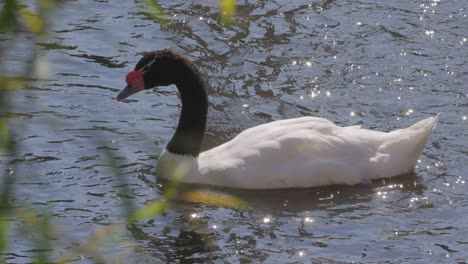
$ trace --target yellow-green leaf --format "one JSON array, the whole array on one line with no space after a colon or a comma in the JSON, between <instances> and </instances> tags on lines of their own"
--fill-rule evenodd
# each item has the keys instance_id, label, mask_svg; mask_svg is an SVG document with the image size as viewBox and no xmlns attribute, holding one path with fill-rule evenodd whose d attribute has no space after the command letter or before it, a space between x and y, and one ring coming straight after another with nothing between
<instances>
[{"instance_id":1,"label":"yellow-green leaf","mask_svg":"<svg viewBox=\"0 0 468 264\"><path fill-rule=\"evenodd\" d=\"M3 86L0 86L0 89L11 90L16 90L22 87L23 87L25 80L24 78L14 77L8 77L2 76L4 77L0 77L0 84Z\"/></svg>"},{"instance_id":2,"label":"yellow-green leaf","mask_svg":"<svg viewBox=\"0 0 468 264\"><path fill-rule=\"evenodd\" d=\"M143 14L157 23L162 24L168 23L170 20L167 16L163 8L156 1L152 0L146 0L142 1L142 6L145 10L141 13Z\"/></svg>"},{"instance_id":3,"label":"yellow-green leaf","mask_svg":"<svg viewBox=\"0 0 468 264\"><path fill-rule=\"evenodd\" d=\"M10 135L8 127L5 120L0 120L0 147L7 149L9 148L10 144Z\"/></svg>"},{"instance_id":4,"label":"yellow-green leaf","mask_svg":"<svg viewBox=\"0 0 468 264\"><path fill-rule=\"evenodd\" d=\"M0 254L4 254L8 246L8 236L9 224L7 220L5 219L0 219Z\"/></svg>"},{"instance_id":5,"label":"yellow-green leaf","mask_svg":"<svg viewBox=\"0 0 468 264\"><path fill-rule=\"evenodd\" d=\"M42 19L36 14L29 10L25 8L20 11L20 14L29 31L33 33L42 33L44 30L44 24Z\"/></svg>"},{"instance_id":6,"label":"yellow-green leaf","mask_svg":"<svg viewBox=\"0 0 468 264\"><path fill-rule=\"evenodd\" d=\"M236 9L236 0L220 0L220 3L221 21L226 24L230 24L232 21L232 17L233 19Z\"/></svg>"},{"instance_id":7,"label":"yellow-green leaf","mask_svg":"<svg viewBox=\"0 0 468 264\"><path fill-rule=\"evenodd\" d=\"M241 208L248 207L248 203L238 197L227 194L217 193L211 191L205 190L197 190L183 193L180 197L183 201L200 204L204 204L206 205L223 207L232 208Z\"/></svg>"},{"instance_id":8,"label":"yellow-green leaf","mask_svg":"<svg viewBox=\"0 0 468 264\"><path fill-rule=\"evenodd\" d=\"M153 201L141 208L135 211L129 218L129 222L133 222L142 220L159 215L165 212L167 208L167 202L159 199Z\"/></svg>"}]
</instances>

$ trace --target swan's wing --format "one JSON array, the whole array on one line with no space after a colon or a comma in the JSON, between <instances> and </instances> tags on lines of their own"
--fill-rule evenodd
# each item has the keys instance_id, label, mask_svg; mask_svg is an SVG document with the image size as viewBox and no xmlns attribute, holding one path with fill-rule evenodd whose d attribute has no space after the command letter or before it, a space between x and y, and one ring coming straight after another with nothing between
<instances>
[{"instance_id":1,"label":"swan's wing","mask_svg":"<svg viewBox=\"0 0 468 264\"><path fill-rule=\"evenodd\" d=\"M258 189L298 187L306 187L336 184L355 184L372 179L385 178L407 173L414 168L418 158L424 147L431 132L437 121L437 117L428 118L408 128L398 130L388 133L363 129L358 126L348 127L340 127L325 119L308 117L275 122L248 129L230 141L209 151L201 153L198 159L198 173L193 180L194 182L242 188Z\"/></svg>"},{"instance_id":2,"label":"swan's wing","mask_svg":"<svg viewBox=\"0 0 468 264\"><path fill-rule=\"evenodd\" d=\"M369 160L382 141L386 133L363 130L359 126L351 127L340 127L325 119L309 117L273 122L246 130L229 142L201 154L199 158L200 171L202 176L207 176L206 182L225 180L227 186L247 188L255 188L259 185L263 188L300 187L323 185L335 183L345 183L352 184L359 183L367 165L365 161Z\"/></svg>"}]
</instances>

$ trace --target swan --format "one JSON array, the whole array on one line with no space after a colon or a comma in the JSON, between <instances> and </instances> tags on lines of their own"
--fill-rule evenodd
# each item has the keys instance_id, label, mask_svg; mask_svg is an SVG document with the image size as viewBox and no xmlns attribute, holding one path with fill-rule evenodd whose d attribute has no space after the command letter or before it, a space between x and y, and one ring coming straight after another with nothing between
<instances>
[{"instance_id":1,"label":"swan","mask_svg":"<svg viewBox=\"0 0 468 264\"><path fill-rule=\"evenodd\" d=\"M175 50L160 50L147 53L139 60L134 69L127 74L126 79L127 86L117 95L117 101L122 101L131 95L146 89L175 84L180 94L182 108L177 129L166 147L159 156L156 173L160 177L168 179L177 179L184 183L210 185L233 188L256 189L303 188L338 184L351 185L370 182L375 179L388 178L407 173L413 170L423 149L438 119L438 115L427 118L407 128L396 130L387 133L364 129L359 126L341 127L326 119L309 116L275 121L247 129L228 142L203 152L200 149L207 122L208 99L205 82L195 64Z\"/></svg>"}]
</instances>

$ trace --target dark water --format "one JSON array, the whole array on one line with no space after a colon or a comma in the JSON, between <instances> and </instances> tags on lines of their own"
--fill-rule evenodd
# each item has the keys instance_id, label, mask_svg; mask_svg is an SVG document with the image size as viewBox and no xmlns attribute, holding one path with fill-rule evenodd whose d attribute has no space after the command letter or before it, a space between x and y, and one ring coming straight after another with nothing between
<instances>
[{"instance_id":1,"label":"dark water","mask_svg":"<svg viewBox=\"0 0 468 264\"><path fill-rule=\"evenodd\" d=\"M424 118L441 113L440 122L433 134L413 174L373 183L369 186L338 186L298 190L233 192L252 205L253 209L233 209L182 203L175 204L166 214L133 226L128 226L113 240L118 245L105 244L101 247L112 256L130 263L153 263L157 262L272 263L465 263L468 258L468 181L467 135L468 101L468 4L465 0L368 1L240 1L232 26L226 27L219 23L217 1L166 1L160 3L166 12L164 24L155 23L144 13L150 10L139 1L79 1L64 4L53 20L53 35L37 44L48 58L49 70L48 80L34 82L30 88L14 95L15 106L8 118L19 140L20 148L13 162L19 168L11 172L17 181L16 202L50 212L53 220L65 235L83 241L96 229L108 224L120 222L124 214L123 203L130 201L137 206L160 196L162 191L154 175L156 160L177 125L180 104L173 86L133 96L127 103L118 103L113 99L123 86L126 73L133 68L142 51L167 48L178 50L194 60L206 77L211 101L205 149L227 141L245 128L278 119L310 115L324 117L342 125L358 125L383 131L404 127ZM19 220L12 219L9 252L5 257L7 263L28 263L36 251L47 250L30 244ZM22 65L28 64L29 47L26 39L7 52L6 68L13 74ZM120 172L124 179L110 166L105 154L109 149L115 151ZM55 257L78 243L57 241ZM73 254L68 258L78 263L93 263L96 259ZM9 157L2 156L1 165L7 169Z\"/></svg>"}]
</instances>

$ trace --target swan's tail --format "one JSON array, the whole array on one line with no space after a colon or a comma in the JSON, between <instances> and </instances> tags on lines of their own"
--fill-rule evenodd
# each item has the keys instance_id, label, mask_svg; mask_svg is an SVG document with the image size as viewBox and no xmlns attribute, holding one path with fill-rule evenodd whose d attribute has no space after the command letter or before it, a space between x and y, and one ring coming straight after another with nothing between
<instances>
[{"instance_id":1,"label":"swan's tail","mask_svg":"<svg viewBox=\"0 0 468 264\"><path fill-rule=\"evenodd\" d=\"M407 173L414 169L432 131L435 127L439 117L439 113L436 116L427 118L407 128L393 131L388 133L386 138L383 143L379 148L375 157L371 158L371 162L375 165L373 169L376 178L382 178L395 176Z\"/></svg>"},{"instance_id":2,"label":"swan's tail","mask_svg":"<svg viewBox=\"0 0 468 264\"><path fill-rule=\"evenodd\" d=\"M430 133L435 127L437 123L440 114L435 115L437 116L430 117L420 121L406 129L416 130L421 129L425 130L428 134L429 136L430 134Z\"/></svg>"}]
</instances>

